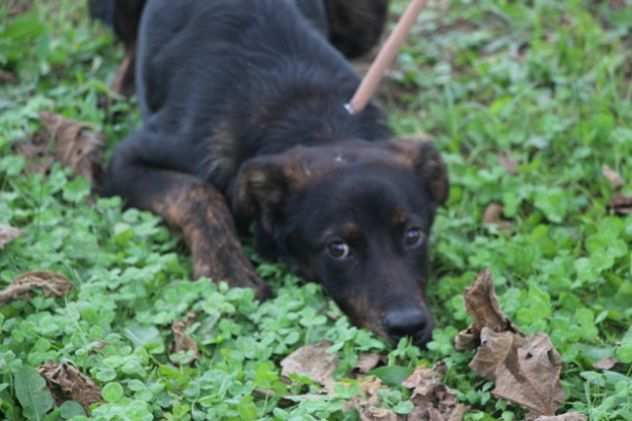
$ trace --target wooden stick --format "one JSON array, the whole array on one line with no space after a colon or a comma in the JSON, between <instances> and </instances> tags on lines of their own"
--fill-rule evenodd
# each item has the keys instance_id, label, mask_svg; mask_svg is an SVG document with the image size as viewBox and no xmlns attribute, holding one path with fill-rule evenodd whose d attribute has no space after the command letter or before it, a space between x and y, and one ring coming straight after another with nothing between
<instances>
[{"instance_id":1,"label":"wooden stick","mask_svg":"<svg viewBox=\"0 0 632 421\"><path fill-rule=\"evenodd\" d=\"M352 115L361 112L366 106L370 99L375 93L381 81L389 67L391 66L398 51L423 8L424 8L428 0L411 0L411 2L397 24L395 28L388 38L357 90L350 102L344 106Z\"/></svg>"}]
</instances>

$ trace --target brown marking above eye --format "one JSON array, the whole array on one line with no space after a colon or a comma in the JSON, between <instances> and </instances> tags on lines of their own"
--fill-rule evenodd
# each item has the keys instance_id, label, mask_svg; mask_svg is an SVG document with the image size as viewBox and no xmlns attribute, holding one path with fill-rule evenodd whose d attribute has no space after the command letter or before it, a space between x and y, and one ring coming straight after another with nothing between
<instances>
[{"instance_id":1,"label":"brown marking above eye","mask_svg":"<svg viewBox=\"0 0 632 421\"><path fill-rule=\"evenodd\" d=\"M361 236L361 229L357 224L353 223L347 223L342 226L341 232L342 238L346 241L351 241L358 240Z\"/></svg>"},{"instance_id":2,"label":"brown marking above eye","mask_svg":"<svg viewBox=\"0 0 632 421\"><path fill-rule=\"evenodd\" d=\"M407 223L408 219L408 212L405 210L401 208L396 208L393 212L392 217L392 221L394 225L400 225L398 226L404 225Z\"/></svg>"}]
</instances>

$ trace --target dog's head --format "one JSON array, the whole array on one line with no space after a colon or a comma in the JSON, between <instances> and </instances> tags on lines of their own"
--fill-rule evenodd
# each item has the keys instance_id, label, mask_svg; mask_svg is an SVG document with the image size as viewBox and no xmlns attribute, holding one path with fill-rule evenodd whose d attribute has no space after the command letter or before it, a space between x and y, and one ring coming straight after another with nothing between
<instances>
[{"instance_id":1,"label":"dog's head","mask_svg":"<svg viewBox=\"0 0 632 421\"><path fill-rule=\"evenodd\" d=\"M382 142L349 141L329 146L297 147L283 153L256 157L246 162L242 167L232 188L231 198L234 214L256 221L257 237L263 253L269 246L296 266L303 277L320 282L326 291L355 323L391 339L409 335L421 345L431 338L433 320L424 296L427 279L427 247L436 208L446 201L448 193L447 169L432 142L401 141Z\"/></svg>"}]
</instances>

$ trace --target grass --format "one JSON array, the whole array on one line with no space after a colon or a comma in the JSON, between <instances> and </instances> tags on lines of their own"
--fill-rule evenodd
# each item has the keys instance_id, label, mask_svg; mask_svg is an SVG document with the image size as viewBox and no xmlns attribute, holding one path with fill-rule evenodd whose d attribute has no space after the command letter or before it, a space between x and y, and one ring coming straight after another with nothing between
<instances>
[{"instance_id":1,"label":"grass","mask_svg":"<svg viewBox=\"0 0 632 421\"><path fill-rule=\"evenodd\" d=\"M448 364L446 382L471 409L465 420L519 420L525 415L521 409L490 396L492 384L474 375L467 365L473 354L454 351L451 338L468 324L461 293L481 268L490 267L503 309L525 332L548 332L565 362L562 381L567 397L563 410L578 410L594 420L632 420L632 215L616 216L608 206L615 192L601 170L606 164L627 180L621 193L632 195L632 3L584 0L516 2L507 0L434 2L424 13L409 44L401 53L390 85L397 94L385 95L392 125L400 134L432 133L449 164L452 185L449 205L440 212L435 229L431 297L439 325L427 350L420 350L403 341L392 348L365 331L352 326L314 284L303 284L281 266L259 261L258 270L276 289L276 298L260 305L253 302L250 290L231 290L206 282L191 283L190 261L182 244L152 214L122 209L119 199L88 201L89 185L56 165L48 176L27 174L24 159L11 153L11 145L38 130L38 111L49 110L92 124L107 135L110 147L138 123L134 102L114 97L107 86L123 53L105 29L87 20L84 8L71 0L39 1L28 12L10 17L9 3L0 5L0 68L17 74L19 82L0 86L0 222L21 228L24 234L0 252L0 288L25 271L48 270L65 274L76 287L64 300L40 296L0 307L0 418L60 420L84 413L77 405L67 404L44 415L19 392L35 368L48 361L69 361L102 387L105 402L96 405L91 416L101 420L199 419L228 420L354 420L358 416L343 407L357 381L350 376L360 352L377 351L388 355L388 365L396 371L442 360ZM334 394L288 403L281 397L319 391L318 386L297 378L286 384L280 377L279 362L297 346L328 338L340 360L336 375L342 385ZM193 309L198 317L189 331L203 354L194 366L183 364L191 355L170 353L171 324ZM401 409L408 392L395 384L381 390L382 406ZM502 204L506 228L483 223L483 213L490 203ZM595 369L593 364L610 356L618 362L609 370ZM35 375L30 391L44 394ZM515 171L507 171L505 158L516 163ZM405 2L399 0L393 8L400 12Z\"/></svg>"}]
</instances>

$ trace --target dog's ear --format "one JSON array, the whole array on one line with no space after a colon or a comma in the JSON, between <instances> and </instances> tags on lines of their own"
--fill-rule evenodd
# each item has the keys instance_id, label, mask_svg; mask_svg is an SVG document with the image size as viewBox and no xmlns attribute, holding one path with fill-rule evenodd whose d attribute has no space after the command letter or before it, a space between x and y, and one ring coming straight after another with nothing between
<instances>
[{"instance_id":1,"label":"dog's ear","mask_svg":"<svg viewBox=\"0 0 632 421\"><path fill-rule=\"evenodd\" d=\"M233 213L238 221L250 220L257 215L261 215L261 220L266 231L270 231L273 220L277 215L288 194L290 187L289 171L291 158L286 154L277 154L273 155L257 157L246 162L242 165L236 178L230 189L230 203Z\"/></svg>"},{"instance_id":2,"label":"dog's ear","mask_svg":"<svg viewBox=\"0 0 632 421\"><path fill-rule=\"evenodd\" d=\"M427 139L403 138L388 142L388 146L394 153L398 155L398 161L412 168L424 182L427 188L436 204L442 205L447 201L449 193L449 180L447 168L438 150L432 141Z\"/></svg>"}]
</instances>

